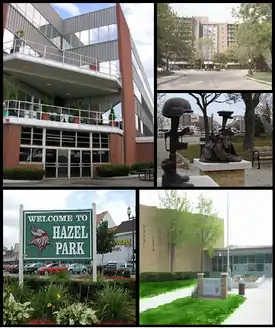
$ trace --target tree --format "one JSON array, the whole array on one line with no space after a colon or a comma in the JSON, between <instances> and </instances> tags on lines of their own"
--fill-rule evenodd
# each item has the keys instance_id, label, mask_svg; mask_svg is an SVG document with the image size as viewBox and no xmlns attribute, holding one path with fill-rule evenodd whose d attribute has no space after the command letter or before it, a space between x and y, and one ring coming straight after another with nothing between
<instances>
[{"instance_id":1,"label":"tree","mask_svg":"<svg viewBox=\"0 0 275 329\"><path fill-rule=\"evenodd\" d=\"M214 102L218 102L218 98L223 94L221 93L189 93L189 95L193 97L195 99L197 104L201 110L203 114L204 121L205 137L206 142L209 142L210 134L209 123L207 113L207 108L210 104ZM219 102L222 103L226 102L226 100L225 100L223 101Z\"/></svg>"},{"instance_id":2,"label":"tree","mask_svg":"<svg viewBox=\"0 0 275 329\"><path fill-rule=\"evenodd\" d=\"M260 115L259 114L255 114L255 137L260 137L265 131L265 129Z\"/></svg>"},{"instance_id":3,"label":"tree","mask_svg":"<svg viewBox=\"0 0 275 329\"><path fill-rule=\"evenodd\" d=\"M164 103L166 99L166 94L164 93L158 93L157 96L157 125L158 129L163 129L164 125L165 121L166 123L166 119L162 114L162 108Z\"/></svg>"},{"instance_id":4,"label":"tree","mask_svg":"<svg viewBox=\"0 0 275 329\"><path fill-rule=\"evenodd\" d=\"M260 97L260 101L255 110L256 114L259 114L264 127L265 131L266 132L270 134L272 133L272 123L273 113L272 115L273 107L273 97L272 93L262 93Z\"/></svg>"},{"instance_id":5,"label":"tree","mask_svg":"<svg viewBox=\"0 0 275 329\"><path fill-rule=\"evenodd\" d=\"M187 212L190 208L190 205L186 196L183 197L179 196L176 190L166 190L164 196L165 197L159 197L160 204L162 209L159 208L157 212L157 220L162 220L165 231L166 229L170 253L170 270L173 274L174 270L175 248L183 243L190 238L190 233L191 229L189 220L191 214Z\"/></svg>"},{"instance_id":6,"label":"tree","mask_svg":"<svg viewBox=\"0 0 275 329\"><path fill-rule=\"evenodd\" d=\"M102 266L105 253L111 253L116 244L115 234L116 236L116 234L114 230L109 230L108 227L108 222L106 221L102 221L97 227L97 253L102 255L101 264Z\"/></svg>"},{"instance_id":7,"label":"tree","mask_svg":"<svg viewBox=\"0 0 275 329\"><path fill-rule=\"evenodd\" d=\"M193 227L195 231L195 237L193 241L200 249L201 260L200 269L202 273L204 270L204 250L207 249L210 256L213 252L215 246L217 242L223 234L223 225L222 221L218 218L216 213L213 210L213 204L212 200L207 198L201 194L198 199L197 208L198 213L193 214Z\"/></svg>"},{"instance_id":8,"label":"tree","mask_svg":"<svg viewBox=\"0 0 275 329\"><path fill-rule=\"evenodd\" d=\"M226 64L228 60L226 54L224 53L215 53L213 57L213 62L216 63L222 64Z\"/></svg>"},{"instance_id":9,"label":"tree","mask_svg":"<svg viewBox=\"0 0 275 329\"><path fill-rule=\"evenodd\" d=\"M251 58L255 56L263 55L267 58L272 58L272 3L241 3L237 10L233 10L232 14L235 18L241 22L238 26L238 29L236 35L236 42L240 48L245 48L248 54Z\"/></svg>"}]
</instances>

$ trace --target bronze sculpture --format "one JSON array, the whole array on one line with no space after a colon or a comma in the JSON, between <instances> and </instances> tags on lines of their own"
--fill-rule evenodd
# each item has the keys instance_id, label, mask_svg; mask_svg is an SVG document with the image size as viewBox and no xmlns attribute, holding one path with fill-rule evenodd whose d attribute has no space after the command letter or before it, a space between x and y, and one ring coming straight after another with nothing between
<instances>
[{"instance_id":1,"label":"bronze sculpture","mask_svg":"<svg viewBox=\"0 0 275 329\"><path fill-rule=\"evenodd\" d=\"M237 154L234 146L230 138L234 134L228 129L226 129L226 123L228 119L232 119L231 115L233 114L233 111L219 111L218 113L222 118L222 127L217 135L211 135L209 142L206 142L202 150L200 158L200 162L241 162L242 158Z\"/></svg>"},{"instance_id":2,"label":"bronze sculpture","mask_svg":"<svg viewBox=\"0 0 275 329\"><path fill-rule=\"evenodd\" d=\"M164 105L162 111L162 115L167 118L171 119L171 130L165 133L165 148L169 153L169 158L162 161L162 168L164 172L162 179L162 187L194 187L194 185L189 183L189 176L183 176L179 175L176 171L176 154L177 150L182 149L187 149L188 143L182 142L182 136L189 132L189 128L186 128L179 132L178 131L179 124L179 120L181 116L187 113L192 113L191 105L187 100L180 98L173 98L167 100ZM167 140L169 137L169 148L167 145Z\"/></svg>"}]
</instances>

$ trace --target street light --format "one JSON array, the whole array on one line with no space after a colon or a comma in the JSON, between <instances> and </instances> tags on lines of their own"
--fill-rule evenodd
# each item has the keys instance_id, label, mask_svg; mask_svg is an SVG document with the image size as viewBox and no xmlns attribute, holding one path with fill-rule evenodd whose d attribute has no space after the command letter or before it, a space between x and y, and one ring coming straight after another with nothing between
<instances>
[{"instance_id":1,"label":"street light","mask_svg":"<svg viewBox=\"0 0 275 329\"><path fill-rule=\"evenodd\" d=\"M133 257L132 262L133 260L132 266L132 270L134 274L134 265L135 259L134 254L135 254L134 250L135 252L134 243L134 231L135 229L134 224L134 220L137 218L133 217L135 216L131 217L131 208L132 207L128 206L127 211L128 219L131 220L132 220L132 259Z\"/></svg>"},{"instance_id":2,"label":"street light","mask_svg":"<svg viewBox=\"0 0 275 329\"><path fill-rule=\"evenodd\" d=\"M249 74L252 74L251 63L251 58L248 59L249 65Z\"/></svg>"}]
</instances>

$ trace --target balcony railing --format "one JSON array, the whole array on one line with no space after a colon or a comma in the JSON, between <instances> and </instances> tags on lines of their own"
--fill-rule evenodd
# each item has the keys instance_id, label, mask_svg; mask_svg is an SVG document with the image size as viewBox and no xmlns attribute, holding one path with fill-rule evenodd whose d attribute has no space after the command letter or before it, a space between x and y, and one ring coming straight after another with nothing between
<instances>
[{"instance_id":1,"label":"balcony railing","mask_svg":"<svg viewBox=\"0 0 275 329\"><path fill-rule=\"evenodd\" d=\"M111 62L103 62L96 58L86 56L67 50L63 50L28 40L14 39L15 40L3 43L4 56L10 54L17 53L39 58L56 61L62 64L67 64L79 67L79 68L84 69L90 70L102 73L113 77L120 78L120 73L118 68L116 64Z\"/></svg>"},{"instance_id":2,"label":"balcony railing","mask_svg":"<svg viewBox=\"0 0 275 329\"><path fill-rule=\"evenodd\" d=\"M116 116L113 120L104 119L101 111L93 111L82 109L75 108L61 107L46 104L42 104L31 102L12 100L6 100L3 104L3 117L15 117L20 118L41 120L50 121L60 122L65 123L84 124L93 125L103 125L117 127L123 130L122 118Z\"/></svg>"}]
</instances>

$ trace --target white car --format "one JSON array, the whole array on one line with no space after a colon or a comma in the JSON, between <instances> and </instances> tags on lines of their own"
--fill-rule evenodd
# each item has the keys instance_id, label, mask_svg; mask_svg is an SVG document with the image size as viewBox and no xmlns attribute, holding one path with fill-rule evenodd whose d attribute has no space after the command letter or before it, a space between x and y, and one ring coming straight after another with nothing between
<instances>
[{"instance_id":1,"label":"white car","mask_svg":"<svg viewBox=\"0 0 275 329\"><path fill-rule=\"evenodd\" d=\"M165 70L161 67L157 67L157 71L162 71Z\"/></svg>"}]
</instances>

